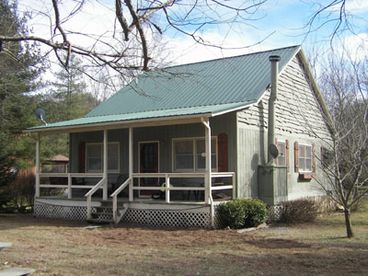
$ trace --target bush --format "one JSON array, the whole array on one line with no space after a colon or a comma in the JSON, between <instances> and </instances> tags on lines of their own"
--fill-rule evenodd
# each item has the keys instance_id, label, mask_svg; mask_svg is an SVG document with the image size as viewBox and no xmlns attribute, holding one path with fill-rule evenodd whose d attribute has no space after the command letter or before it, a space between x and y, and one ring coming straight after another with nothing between
<instances>
[{"instance_id":1,"label":"bush","mask_svg":"<svg viewBox=\"0 0 368 276\"><path fill-rule=\"evenodd\" d=\"M312 222L316 219L317 215L318 207L315 201L307 199L300 199L298 200L282 202L280 212L280 222L289 223L297 223Z\"/></svg>"},{"instance_id":2,"label":"bush","mask_svg":"<svg viewBox=\"0 0 368 276\"><path fill-rule=\"evenodd\" d=\"M229 227L234 229L254 227L259 225L265 221L267 216L267 211L266 204L260 200L256 199L235 199L219 205L218 210L217 209L221 228Z\"/></svg>"}]
</instances>

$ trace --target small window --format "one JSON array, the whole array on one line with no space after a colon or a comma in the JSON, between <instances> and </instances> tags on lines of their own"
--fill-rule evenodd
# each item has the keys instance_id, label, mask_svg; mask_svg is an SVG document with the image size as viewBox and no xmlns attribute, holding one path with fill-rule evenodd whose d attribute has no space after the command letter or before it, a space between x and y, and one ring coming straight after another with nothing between
<instances>
[{"instance_id":1,"label":"small window","mask_svg":"<svg viewBox=\"0 0 368 276\"><path fill-rule=\"evenodd\" d=\"M312 157L313 159L312 152L312 147L311 145L299 144L299 149L298 154L299 154L298 158L299 164L299 171L302 172L312 172Z\"/></svg>"},{"instance_id":2,"label":"small window","mask_svg":"<svg viewBox=\"0 0 368 276\"><path fill-rule=\"evenodd\" d=\"M205 142L204 138L185 138L181 139L173 139L173 171L201 171L205 170ZM211 166L213 170L217 170L217 140L214 136L211 141Z\"/></svg>"},{"instance_id":3,"label":"small window","mask_svg":"<svg viewBox=\"0 0 368 276\"><path fill-rule=\"evenodd\" d=\"M86 172L102 172L103 168L103 143L86 143ZM120 162L120 151L118 142L108 143L108 172L119 172Z\"/></svg>"}]
</instances>

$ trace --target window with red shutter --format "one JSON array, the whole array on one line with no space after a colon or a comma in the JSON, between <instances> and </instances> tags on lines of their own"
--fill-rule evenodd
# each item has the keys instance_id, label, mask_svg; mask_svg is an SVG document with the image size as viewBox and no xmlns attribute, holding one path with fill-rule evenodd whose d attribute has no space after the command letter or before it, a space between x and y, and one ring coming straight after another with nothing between
<instances>
[{"instance_id":1,"label":"window with red shutter","mask_svg":"<svg viewBox=\"0 0 368 276\"><path fill-rule=\"evenodd\" d=\"M299 172L299 147L298 142L294 142L294 172Z\"/></svg>"}]
</instances>

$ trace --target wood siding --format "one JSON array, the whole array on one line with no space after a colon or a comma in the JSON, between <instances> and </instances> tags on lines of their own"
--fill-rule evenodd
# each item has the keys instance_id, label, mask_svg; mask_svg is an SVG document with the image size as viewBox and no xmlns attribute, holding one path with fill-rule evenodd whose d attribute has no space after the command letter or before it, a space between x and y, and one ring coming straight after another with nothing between
<instances>
[{"instance_id":1,"label":"wood siding","mask_svg":"<svg viewBox=\"0 0 368 276\"><path fill-rule=\"evenodd\" d=\"M187 124L163 126L149 127L133 128L133 163L134 172L138 172L138 142L159 141L160 161L159 167L160 172L172 172L172 138L199 137L205 137L205 129L202 123L195 124ZM236 171L236 113L230 113L215 118L211 118L210 123L212 136L216 136L222 133L226 134L228 138L228 171ZM128 175L128 129L117 129L108 131L108 142L120 142L120 172L117 174L109 174L110 179L116 178L118 174L124 174ZM96 132L76 133L71 135L71 151L70 156L72 156L70 165L72 172L78 172L78 145L82 142L103 142L103 131Z\"/></svg>"},{"instance_id":2,"label":"wood siding","mask_svg":"<svg viewBox=\"0 0 368 276\"><path fill-rule=\"evenodd\" d=\"M289 63L279 77L277 99L275 109L275 135L276 139L287 139L290 146L296 142L310 144L314 144L316 149L317 161L320 161L320 147L326 145L326 141L330 141L330 134L326 124L319 104L315 96L300 59L296 56ZM270 93L270 89L268 89L258 104L244 110L237 112L238 134L238 184L239 188L238 192L240 197L258 197L258 183L255 163L258 162L259 165L265 164L267 153L267 135L268 101ZM294 173L294 160L293 147L289 146L289 160L288 189L289 199L292 199L304 196L313 196L322 193L321 189L315 180L304 182L298 181L298 173ZM325 177L317 164L316 173L318 179L324 181Z\"/></svg>"},{"instance_id":3,"label":"wood siding","mask_svg":"<svg viewBox=\"0 0 368 276\"><path fill-rule=\"evenodd\" d=\"M330 135L319 104L312 90L311 86L298 57L294 57L280 75L278 85L278 92L275 111L276 127L276 132L283 133L287 133L295 135L302 135L306 137L319 137L325 139L329 139ZM270 93L270 89L268 89L258 104L242 111L238 112L238 120L240 124L267 128L268 110L268 102Z\"/></svg>"}]
</instances>

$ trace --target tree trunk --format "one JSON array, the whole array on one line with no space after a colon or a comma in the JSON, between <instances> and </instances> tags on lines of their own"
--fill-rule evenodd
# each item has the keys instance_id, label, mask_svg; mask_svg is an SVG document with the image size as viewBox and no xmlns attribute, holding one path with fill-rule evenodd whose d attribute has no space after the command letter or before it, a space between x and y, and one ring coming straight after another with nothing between
<instances>
[{"instance_id":1,"label":"tree trunk","mask_svg":"<svg viewBox=\"0 0 368 276\"><path fill-rule=\"evenodd\" d=\"M350 217L350 209L346 208L344 208L345 221L346 229L346 233L348 238L352 238L354 236L353 234L351 222Z\"/></svg>"}]
</instances>

